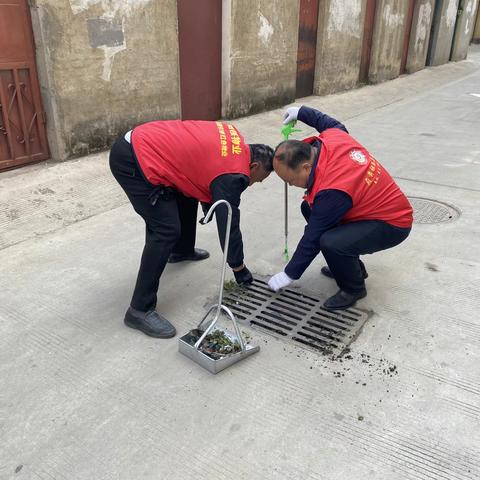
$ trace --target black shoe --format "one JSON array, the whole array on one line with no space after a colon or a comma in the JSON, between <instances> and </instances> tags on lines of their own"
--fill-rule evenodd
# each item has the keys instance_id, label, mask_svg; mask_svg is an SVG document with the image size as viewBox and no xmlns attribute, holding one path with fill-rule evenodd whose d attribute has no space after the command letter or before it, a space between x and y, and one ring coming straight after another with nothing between
<instances>
[{"instance_id":1,"label":"black shoe","mask_svg":"<svg viewBox=\"0 0 480 480\"><path fill-rule=\"evenodd\" d=\"M340 290L337 293L326 300L323 305L326 309L333 310L343 310L353 306L356 302L358 300L365 297L367 295L367 291L365 289L357 293L350 293Z\"/></svg>"},{"instance_id":2,"label":"black shoe","mask_svg":"<svg viewBox=\"0 0 480 480\"><path fill-rule=\"evenodd\" d=\"M195 248L193 253L189 254L185 254L173 253L169 255L168 263L176 263L184 261L200 261L209 258L210 255L208 251L201 249Z\"/></svg>"},{"instance_id":3,"label":"black shoe","mask_svg":"<svg viewBox=\"0 0 480 480\"><path fill-rule=\"evenodd\" d=\"M246 266L241 270L237 271L233 271L235 279L238 285L243 286L249 285L253 283L253 277L251 273Z\"/></svg>"},{"instance_id":4,"label":"black shoe","mask_svg":"<svg viewBox=\"0 0 480 480\"><path fill-rule=\"evenodd\" d=\"M325 276L329 278L334 278L329 268L330 267L325 266L321 268L321 273ZM363 263L361 263L361 267L362 271L363 279L367 279L368 277L368 272L367 272Z\"/></svg>"},{"instance_id":5,"label":"black shoe","mask_svg":"<svg viewBox=\"0 0 480 480\"><path fill-rule=\"evenodd\" d=\"M159 338L169 338L174 337L176 333L176 329L169 321L153 310L146 312L141 312L130 307L125 314L124 324L131 328L137 329L149 336Z\"/></svg>"}]
</instances>

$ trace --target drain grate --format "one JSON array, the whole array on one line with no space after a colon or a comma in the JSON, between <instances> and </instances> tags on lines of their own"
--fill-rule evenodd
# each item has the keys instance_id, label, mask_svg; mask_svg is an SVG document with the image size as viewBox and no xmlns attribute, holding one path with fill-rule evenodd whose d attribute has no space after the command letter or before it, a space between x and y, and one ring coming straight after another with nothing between
<instances>
[{"instance_id":1,"label":"drain grate","mask_svg":"<svg viewBox=\"0 0 480 480\"><path fill-rule=\"evenodd\" d=\"M272 292L264 279L256 277L252 285L245 288L237 288L229 292L225 292L224 304L232 310L239 322L273 335L277 337L293 341L297 345L327 353L340 354L357 336L368 317L367 313L354 307L344 311L329 311L322 306L323 301L311 295L307 295L297 289L285 289L278 293Z\"/></svg>"},{"instance_id":2,"label":"drain grate","mask_svg":"<svg viewBox=\"0 0 480 480\"><path fill-rule=\"evenodd\" d=\"M413 212L414 222L417 223L430 224L450 222L456 220L461 214L460 210L448 204L434 200L418 197L408 197L409 200L413 208Z\"/></svg>"}]
</instances>

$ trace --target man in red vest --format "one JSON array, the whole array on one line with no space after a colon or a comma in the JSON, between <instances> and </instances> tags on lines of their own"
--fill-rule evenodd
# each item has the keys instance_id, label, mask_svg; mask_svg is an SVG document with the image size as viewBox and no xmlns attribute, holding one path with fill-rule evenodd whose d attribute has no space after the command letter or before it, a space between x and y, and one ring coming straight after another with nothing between
<instances>
[{"instance_id":1,"label":"man in red vest","mask_svg":"<svg viewBox=\"0 0 480 480\"><path fill-rule=\"evenodd\" d=\"M110 153L110 166L112 173L127 195L136 212L143 218L146 224L146 239L133 296L124 320L126 325L158 338L171 338L176 332L172 324L155 310L160 277L167 263L202 260L210 256L207 251L195 248L196 224L198 201L206 208L212 203L222 199L227 200L232 208L231 232L227 260L238 284L251 284L253 277L244 263L242 236L239 225L240 216L239 207L241 193L250 185L264 180L272 171L273 149L263 144L246 144L242 136L232 124L216 121L183 121L176 120L150 122L137 127L115 142ZM227 219L227 209L223 205L215 211L220 242L223 249Z\"/></svg>"},{"instance_id":2,"label":"man in red vest","mask_svg":"<svg viewBox=\"0 0 480 480\"><path fill-rule=\"evenodd\" d=\"M361 145L349 135L344 125L332 118L314 109L304 106L300 108L290 107L285 114L284 123L299 120L316 129L321 134L300 141L288 140L277 146L273 163L274 170L285 182L306 190L301 210L307 222L304 233L292 258L283 271L273 276L269 282L270 288L275 291L285 287L300 277L321 250L328 265L320 270L325 276L335 279L339 289L337 293L325 301L324 306L329 309L345 309L354 305L356 301L366 296L365 280L368 276L365 266L358 256L368 254L396 246L408 237L413 222L412 208L406 197L382 165Z\"/></svg>"}]
</instances>

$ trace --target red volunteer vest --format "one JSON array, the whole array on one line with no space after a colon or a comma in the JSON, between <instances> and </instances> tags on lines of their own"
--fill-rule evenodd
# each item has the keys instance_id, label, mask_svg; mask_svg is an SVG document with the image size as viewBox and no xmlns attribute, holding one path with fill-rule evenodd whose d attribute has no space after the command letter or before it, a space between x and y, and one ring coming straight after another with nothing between
<instances>
[{"instance_id":1,"label":"red volunteer vest","mask_svg":"<svg viewBox=\"0 0 480 480\"><path fill-rule=\"evenodd\" d=\"M327 189L337 189L345 192L351 197L353 206L342 219L342 223L364 220L381 220L398 227L410 228L413 221L413 211L409 201L388 173L376 159L362 146L347 133L336 128L326 130L317 137L311 137L302 141L310 143L318 139L322 144L320 156L316 169L313 186L304 198L312 206L316 195L321 191Z\"/></svg>"},{"instance_id":2,"label":"red volunteer vest","mask_svg":"<svg viewBox=\"0 0 480 480\"><path fill-rule=\"evenodd\" d=\"M158 121L146 123L135 128L132 133L132 145L140 167L148 181L154 185L163 185L173 187L185 195L203 202L212 202L210 184L217 177L223 174L234 173L240 173L250 177L250 149L234 126L226 123L210 121L174 121Z\"/></svg>"}]
</instances>

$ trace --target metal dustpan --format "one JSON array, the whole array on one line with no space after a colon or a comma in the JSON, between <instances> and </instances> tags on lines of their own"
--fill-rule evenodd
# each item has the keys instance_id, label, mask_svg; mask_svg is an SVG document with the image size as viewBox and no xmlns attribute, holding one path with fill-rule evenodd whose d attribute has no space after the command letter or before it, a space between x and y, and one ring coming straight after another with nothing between
<instances>
[{"instance_id":1,"label":"metal dustpan","mask_svg":"<svg viewBox=\"0 0 480 480\"><path fill-rule=\"evenodd\" d=\"M211 306L196 328L187 333L179 339L179 351L212 373L215 374L221 371L235 363L259 351L260 347L247 344L243 339L235 318L231 310L222 304L224 282L230 235L232 212L230 204L225 200L219 200L212 205L205 217L200 223L204 224L208 222L217 206L224 203L228 209L228 216L225 236L223 260L222 264L218 297L218 302ZM201 350L205 339L213 331L215 326L222 313L224 314L232 321L234 332L218 329L233 342L236 340L239 350L228 353L211 353ZM214 309L216 313L211 321L205 329L201 328Z\"/></svg>"}]
</instances>

